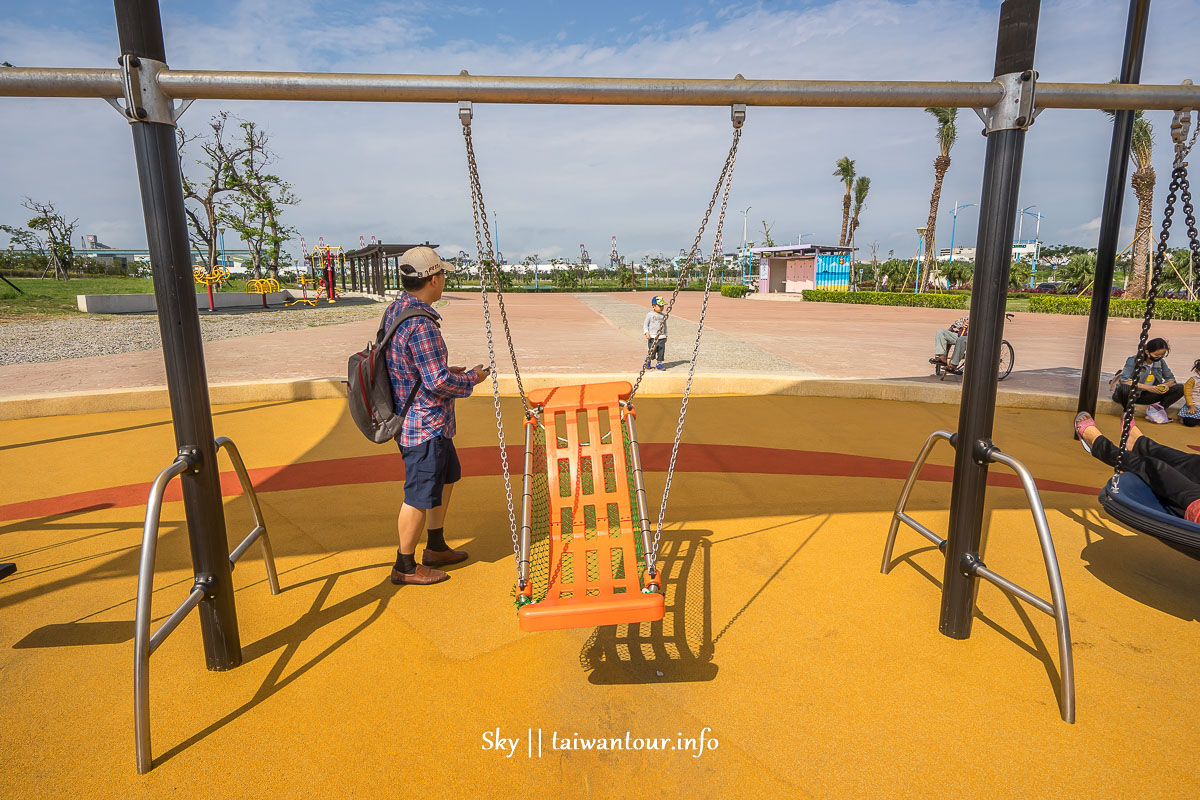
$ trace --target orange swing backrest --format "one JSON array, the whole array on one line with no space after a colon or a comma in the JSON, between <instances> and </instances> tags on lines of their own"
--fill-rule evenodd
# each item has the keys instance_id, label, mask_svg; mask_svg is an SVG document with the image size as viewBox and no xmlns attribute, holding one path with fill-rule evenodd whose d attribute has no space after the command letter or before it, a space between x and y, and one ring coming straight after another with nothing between
<instances>
[{"instance_id":1,"label":"orange swing backrest","mask_svg":"<svg viewBox=\"0 0 1200 800\"><path fill-rule=\"evenodd\" d=\"M628 398L633 388L627 381L537 390L529 395L531 404L543 410L549 502L549 585L544 601L519 609L521 629L533 630L629 623L663 618L662 594L642 594L621 424L620 400Z\"/></svg>"}]
</instances>

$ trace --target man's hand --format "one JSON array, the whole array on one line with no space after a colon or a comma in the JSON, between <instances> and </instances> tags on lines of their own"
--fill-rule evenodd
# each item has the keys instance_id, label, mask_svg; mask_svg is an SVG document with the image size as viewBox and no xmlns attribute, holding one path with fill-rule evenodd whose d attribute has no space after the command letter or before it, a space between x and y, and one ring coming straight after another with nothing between
<instances>
[{"instance_id":1,"label":"man's hand","mask_svg":"<svg viewBox=\"0 0 1200 800\"><path fill-rule=\"evenodd\" d=\"M475 383L478 384L487 379L490 375L490 370L482 364L479 364L472 368L472 370L475 374Z\"/></svg>"},{"instance_id":2,"label":"man's hand","mask_svg":"<svg viewBox=\"0 0 1200 800\"><path fill-rule=\"evenodd\" d=\"M460 374L466 372L466 368L461 366L449 366L448 371L453 374Z\"/></svg>"}]
</instances>

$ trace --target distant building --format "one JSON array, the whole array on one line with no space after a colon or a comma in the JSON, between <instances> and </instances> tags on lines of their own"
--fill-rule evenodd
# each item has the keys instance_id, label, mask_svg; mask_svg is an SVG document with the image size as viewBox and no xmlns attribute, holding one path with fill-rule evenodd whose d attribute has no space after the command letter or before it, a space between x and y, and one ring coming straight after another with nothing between
<instances>
[{"instance_id":1,"label":"distant building","mask_svg":"<svg viewBox=\"0 0 1200 800\"><path fill-rule=\"evenodd\" d=\"M108 245L99 242L96 235L86 235L81 237L83 249L86 250L112 250L113 248Z\"/></svg>"},{"instance_id":2,"label":"distant building","mask_svg":"<svg viewBox=\"0 0 1200 800\"><path fill-rule=\"evenodd\" d=\"M976 247L955 246L952 258L949 248L939 248L937 260L943 262L956 261L974 263L976 259ZM1040 249L1040 242L1029 240L1013 242L1012 255L1012 261L1029 261L1036 257Z\"/></svg>"}]
</instances>

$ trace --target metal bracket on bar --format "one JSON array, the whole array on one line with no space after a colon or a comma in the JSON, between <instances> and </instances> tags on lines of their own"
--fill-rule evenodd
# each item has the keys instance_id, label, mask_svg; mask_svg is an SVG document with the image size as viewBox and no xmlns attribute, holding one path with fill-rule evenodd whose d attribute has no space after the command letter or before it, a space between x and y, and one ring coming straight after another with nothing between
<instances>
[{"instance_id":1,"label":"metal bracket on bar","mask_svg":"<svg viewBox=\"0 0 1200 800\"><path fill-rule=\"evenodd\" d=\"M139 569L135 619L135 739L138 774L144 774L152 768L149 698L149 657L201 601L212 597L216 587L215 575L197 574L191 591L185 600L155 632L150 632L154 572L160 517L166 489L171 480L198 467L199 455L196 449L184 447L175 461L158 475L150 488L144 525ZM251 508L255 528L230 554L231 569L254 541L261 541L269 586L272 595L280 592L274 557L258 500L241 456L233 442L225 436L215 439L216 450L226 449Z\"/></svg>"},{"instance_id":2,"label":"metal bracket on bar","mask_svg":"<svg viewBox=\"0 0 1200 800\"><path fill-rule=\"evenodd\" d=\"M168 67L163 61L123 54L118 60L120 67L124 97L124 107L113 98L103 98L132 124L138 122L150 122L168 124L174 127L178 120L194 101L193 99L181 99L178 106L174 106L171 101L158 85L158 75Z\"/></svg>"},{"instance_id":3,"label":"metal bracket on bar","mask_svg":"<svg viewBox=\"0 0 1200 800\"><path fill-rule=\"evenodd\" d=\"M973 109L984 124L983 136L999 131L1017 129L1026 130L1031 126L1041 110L1035 106L1036 85L1038 74L1034 69L997 76L994 80L1003 90L1003 96L996 105L985 109L977 108Z\"/></svg>"},{"instance_id":4,"label":"metal bracket on bar","mask_svg":"<svg viewBox=\"0 0 1200 800\"><path fill-rule=\"evenodd\" d=\"M975 447L975 457L990 463L1002 464L1012 470L1020 480L1032 513L1051 591L1050 602L987 568L979 554L967 554L959 566L966 575L986 580L1008 594L1022 600L1055 619L1061 681L1059 700L1061 718L1070 724L1075 722L1075 702L1073 658L1065 597L1058 562L1044 509L1033 476L1022 462L1004 453L989 442L978 442ZM928 437L912 467L903 487L894 512L885 546L881 568L882 574L888 574L891 568L892 555L899 524L904 523L935 544L944 556L947 542L907 514L906 507L912 489L934 445L944 439L956 447L956 435L940 429Z\"/></svg>"}]
</instances>

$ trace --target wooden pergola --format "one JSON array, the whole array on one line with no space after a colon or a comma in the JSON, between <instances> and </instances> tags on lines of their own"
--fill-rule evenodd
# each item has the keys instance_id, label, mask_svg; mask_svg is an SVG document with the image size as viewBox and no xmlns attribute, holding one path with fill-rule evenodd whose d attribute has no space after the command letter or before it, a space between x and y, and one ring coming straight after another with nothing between
<instances>
[{"instance_id":1,"label":"wooden pergola","mask_svg":"<svg viewBox=\"0 0 1200 800\"><path fill-rule=\"evenodd\" d=\"M437 249L438 245L427 241L419 244L393 244L379 243L344 253L345 260L340 279L342 290L360 291L383 296L388 290L401 288L398 264L400 257L412 247L425 246Z\"/></svg>"}]
</instances>

